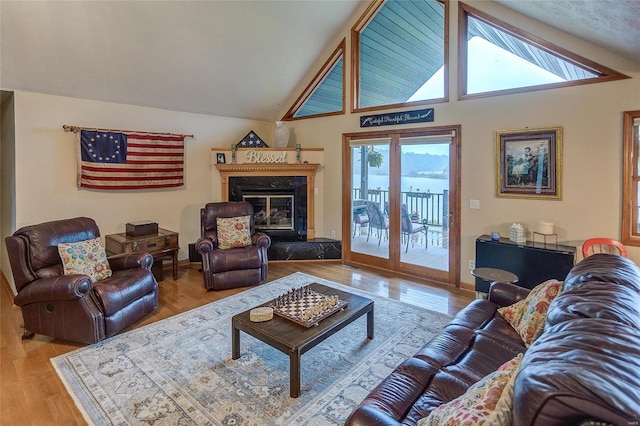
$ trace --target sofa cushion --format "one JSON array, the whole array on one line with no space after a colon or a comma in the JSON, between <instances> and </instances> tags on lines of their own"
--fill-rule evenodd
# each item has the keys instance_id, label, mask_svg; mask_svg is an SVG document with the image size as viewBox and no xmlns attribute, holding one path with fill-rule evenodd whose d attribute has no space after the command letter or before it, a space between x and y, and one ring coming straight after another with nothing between
<instances>
[{"instance_id":1,"label":"sofa cushion","mask_svg":"<svg viewBox=\"0 0 640 426\"><path fill-rule=\"evenodd\" d=\"M228 218L217 218L217 228L218 246L220 249L241 248L251 245L250 218L251 218L250 214L245 216L241 216Z\"/></svg>"},{"instance_id":2,"label":"sofa cushion","mask_svg":"<svg viewBox=\"0 0 640 426\"><path fill-rule=\"evenodd\" d=\"M516 373L523 354L519 354L499 367L499 368L471 386L464 394L447 403L441 405L432 411L429 416L419 421L417 426L430 426L476 424L509 425L511 421L511 401L509 401L513 384L511 379ZM490 417L492 419L491 423L487 422Z\"/></svg>"},{"instance_id":3,"label":"sofa cushion","mask_svg":"<svg viewBox=\"0 0 640 426\"><path fill-rule=\"evenodd\" d=\"M573 424L591 418L610 424L625 425L637 422L640 411L640 358L638 351L640 344L640 329L608 319L584 318L566 321L553 326L547 326L544 332L527 351L523 358L515 385L514 402L514 425L562 425Z\"/></svg>"},{"instance_id":4,"label":"sofa cushion","mask_svg":"<svg viewBox=\"0 0 640 426\"><path fill-rule=\"evenodd\" d=\"M557 280L551 279L534 287L526 298L511 305L506 307L499 308L498 313L508 321L519 334L527 347L539 336L543 329L548 309L550 304L559 293L562 287L562 282Z\"/></svg>"},{"instance_id":5,"label":"sofa cushion","mask_svg":"<svg viewBox=\"0 0 640 426\"><path fill-rule=\"evenodd\" d=\"M575 286L562 292L562 297L556 298L549 308L546 322L548 326L571 320L586 318L593 318L608 319L640 329L640 292L631 288L613 282L595 281L584 283L580 286Z\"/></svg>"},{"instance_id":6,"label":"sofa cushion","mask_svg":"<svg viewBox=\"0 0 640 426\"><path fill-rule=\"evenodd\" d=\"M107 258L104 246L100 238L96 238L87 240L69 243L61 243L57 245L59 254L63 264L64 274L68 275L73 274L81 274L88 275L93 283L97 281L110 277L112 274Z\"/></svg>"},{"instance_id":7,"label":"sofa cushion","mask_svg":"<svg viewBox=\"0 0 640 426\"><path fill-rule=\"evenodd\" d=\"M588 257L580 262L569 272L564 281L564 291L570 289L574 286L581 286L586 282L601 282L606 283L613 282L618 285L627 287L640 293L640 271L636 264L629 259L617 255L605 254L596 254Z\"/></svg>"}]
</instances>

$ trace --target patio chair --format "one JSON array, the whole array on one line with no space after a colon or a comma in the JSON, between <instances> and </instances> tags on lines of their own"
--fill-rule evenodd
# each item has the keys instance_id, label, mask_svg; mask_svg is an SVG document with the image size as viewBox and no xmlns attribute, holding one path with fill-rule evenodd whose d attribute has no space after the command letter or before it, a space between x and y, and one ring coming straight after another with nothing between
<instances>
[{"instance_id":1,"label":"patio chair","mask_svg":"<svg viewBox=\"0 0 640 426\"><path fill-rule=\"evenodd\" d=\"M424 234L425 244L425 250L428 246L428 239L427 237L428 227L424 218L421 222L412 222L406 206L404 203L401 207L401 231L403 238L406 238L406 244L405 253L408 252L409 242L415 234L422 233Z\"/></svg>"},{"instance_id":2,"label":"patio chair","mask_svg":"<svg viewBox=\"0 0 640 426\"><path fill-rule=\"evenodd\" d=\"M367 242L368 242L373 228L377 229L379 240L378 245L380 245L382 237L382 231L384 230L388 240L388 235L389 223L387 218L385 217L377 203L370 201L365 201L364 204L366 207L367 214L369 218L369 228L367 236Z\"/></svg>"},{"instance_id":3,"label":"patio chair","mask_svg":"<svg viewBox=\"0 0 640 426\"><path fill-rule=\"evenodd\" d=\"M362 229L362 227L367 227L369 223L369 218L366 212L366 208L364 205L364 200L353 200L353 233L352 237L355 237L358 231Z\"/></svg>"}]
</instances>

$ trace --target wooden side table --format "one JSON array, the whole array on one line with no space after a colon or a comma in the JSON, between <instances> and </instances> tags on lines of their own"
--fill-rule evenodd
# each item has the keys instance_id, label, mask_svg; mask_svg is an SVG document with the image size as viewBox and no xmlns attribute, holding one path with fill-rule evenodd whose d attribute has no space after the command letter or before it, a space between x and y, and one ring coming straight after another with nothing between
<instances>
[{"instance_id":1,"label":"wooden side table","mask_svg":"<svg viewBox=\"0 0 640 426\"><path fill-rule=\"evenodd\" d=\"M170 230L159 228L157 235L151 235L135 237L129 236L125 233L111 234L105 236L106 252L108 256L124 253L139 252L148 252L154 257L154 261L161 261L167 258L171 258L172 262L173 279L177 281L179 242L179 234Z\"/></svg>"}]
</instances>

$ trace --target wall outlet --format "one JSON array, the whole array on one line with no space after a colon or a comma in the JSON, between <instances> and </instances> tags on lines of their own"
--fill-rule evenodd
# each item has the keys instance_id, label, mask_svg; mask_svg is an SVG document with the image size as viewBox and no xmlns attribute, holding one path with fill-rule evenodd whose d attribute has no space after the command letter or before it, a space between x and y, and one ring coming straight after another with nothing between
<instances>
[{"instance_id":1,"label":"wall outlet","mask_svg":"<svg viewBox=\"0 0 640 426\"><path fill-rule=\"evenodd\" d=\"M471 270L475 269L475 260L471 259L470 259L468 264L469 268L469 270Z\"/></svg>"},{"instance_id":2,"label":"wall outlet","mask_svg":"<svg viewBox=\"0 0 640 426\"><path fill-rule=\"evenodd\" d=\"M333 230L331 232L331 237L334 238L336 237L336 232L337 231Z\"/></svg>"}]
</instances>

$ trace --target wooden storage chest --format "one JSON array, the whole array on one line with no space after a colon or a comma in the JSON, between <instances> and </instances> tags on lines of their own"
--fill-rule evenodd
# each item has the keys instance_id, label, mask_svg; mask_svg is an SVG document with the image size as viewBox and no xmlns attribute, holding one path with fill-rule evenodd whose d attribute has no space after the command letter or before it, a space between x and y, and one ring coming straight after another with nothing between
<instances>
[{"instance_id":1,"label":"wooden storage chest","mask_svg":"<svg viewBox=\"0 0 640 426\"><path fill-rule=\"evenodd\" d=\"M173 262L173 274L174 280L177 279L179 243L179 233L168 230L159 228L156 235L152 235L137 237L130 236L126 233L111 234L105 236L105 248L108 256L125 253L140 252L147 252L154 256L154 263L159 263L161 266L162 260L170 258ZM155 278L160 281L162 279L158 273Z\"/></svg>"},{"instance_id":2,"label":"wooden storage chest","mask_svg":"<svg viewBox=\"0 0 640 426\"><path fill-rule=\"evenodd\" d=\"M169 249L179 248L178 241L178 233L160 228L159 227L157 235L152 235L137 237L130 236L125 233L113 234L105 236L106 250L109 255L144 251L152 254Z\"/></svg>"}]
</instances>

